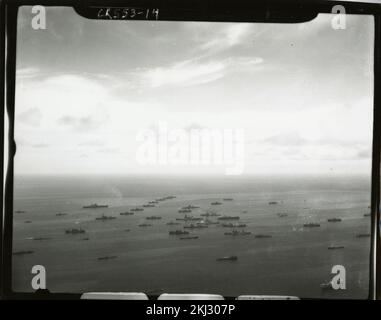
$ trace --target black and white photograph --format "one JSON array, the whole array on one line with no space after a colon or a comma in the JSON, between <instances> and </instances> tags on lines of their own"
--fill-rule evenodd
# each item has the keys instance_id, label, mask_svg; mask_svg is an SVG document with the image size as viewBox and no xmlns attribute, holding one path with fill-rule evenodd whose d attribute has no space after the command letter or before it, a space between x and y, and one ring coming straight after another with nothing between
<instances>
[{"instance_id":1,"label":"black and white photograph","mask_svg":"<svg viewBox=\"0 0 381 320\"><path fill-rule=\"evenodd\" d=\"M267 1L262 5L241 1L208 2L182 0L172 4L156 1L95 1L84 4L24 1L2 3L2 74L2 146L1 299L150 300L227 300L217 308L162 309L154 305L143 310L146 315L180 318L185 313L220 316L235 315L234 300L374 300L380 298L380 227L379 220L380 172L380 86L381 4L374 2L306 1L304 5Z\"/></svg>"}]
</instances>

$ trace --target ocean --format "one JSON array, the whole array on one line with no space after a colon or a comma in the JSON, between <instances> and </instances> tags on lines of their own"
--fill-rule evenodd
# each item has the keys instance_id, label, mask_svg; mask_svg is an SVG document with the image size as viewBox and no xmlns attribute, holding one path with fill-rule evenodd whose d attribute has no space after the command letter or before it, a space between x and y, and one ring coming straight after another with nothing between
<instances>
[{"instance_id":1,"label":"ocean","mask_svg":"<svg viewBox=\"0 0 381 320\"><path fill-rule=\"evenodd\" d=\"M307 298L366 298L368 294L369 276L370 237L356 237L370 232L370 217L363 215L370 212L370 176L282 176L278 177L260 176L230 177L198 176L115 176L16 176L14 191L14 227L13 252L30 251L29 253L13 255L13 289L17 292L31 292L31 270L34 265L42 265L46 268L47 288L52 292L71 292L108 291L141 292L156 295L163 293L210 293L233 297L244 294L291 295ZM220 221L216 215L208 219L219 224L210 224L202 228L182 229L191 223L177 220L185 217L178 209L189 205L197 206L188 215L201 218L207 212L223 216L240 216L237 221ZM336 265L343 265L346 271L346 289L321 288L322 284L332 279L331 268ZM175 196L130 215L119 214L159 198ZM224 234L236 228L223 227L222 223L245 224L241 229L251 234L233 236ZM193 239L182 239L177 235L168 235L173 230L188 230ZM82 206L93 204L107 204L108 208L86 209ZM66 234L65 229L82 228L86 233ZM238 256L236 261L216 261L225 256ZM116 217L109 220L95 220L103 215ZM306 223L317 223L318 227L305 227ZM156 220L145 219L152 215L162 217ZM342 219L336 222L327 222L331 218ZM181 224L171 226L166 224L171 221ZM342 247L335 250L328 250L329 246ZM153 226L140 227L143 222ZM255 237L262 234L269 237Z\"/></svg>"}]
</instances>

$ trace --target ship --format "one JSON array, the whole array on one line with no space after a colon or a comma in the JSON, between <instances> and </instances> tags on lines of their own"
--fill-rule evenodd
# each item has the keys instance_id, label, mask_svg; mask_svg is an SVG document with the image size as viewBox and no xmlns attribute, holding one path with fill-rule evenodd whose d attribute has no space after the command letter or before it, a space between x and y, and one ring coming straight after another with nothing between
<instances>
[{"instance_id":1,"label":"ship","mask_svg":"<svg viewBox=\"0 0 381 320\"><path fill-rule=\"evenodd\" d=\"M13 252L13 255L25 255L34 253L34 251L30 250L23 250L19 251Z\"/></svg>"},{"instance_id":2,"label":"ship","mask_svg":"<svg viewBox=\"0 0 381 320\"><path fill-rule=\"evenodd\" d=\"M234 255L232 256L226 256L215 259L218 261L237 261L238 259L238 257Z\"/></svg>"},{"instance_id":3,"label":"ship","mask_svg":"<svg viewBox=\"0 0 381 320\"><path fill-rule=\"evenodd\" d=\"M340 222L343 220L339 218L331 218L326 221L331 222Z\"/></svg>"},{"instance_id":4,"label":"ship","mask_svg":"<svg viewBox=\"0 0 381 320\"><path fill-rule=\"evenodd\" d=\"M134 215L134 212L123 212L121 213L119 214L121 215Z\"/></svg>"},{"instance_id":5,"label":"ship","mask_svg":"<svg viewBox=\"0 0 381 320\"><path fill-rule=\"evenodd\" d=\"M159 220L163 218L159 216L158 216L149 216L145 218L148 220Z\"/></svg>"},{"instance_id":6,"label":"ship","mask_svg":"<svg viewBox=\"0 0 381 320\"><path fill-rule=\"evenodd\" d=\"M370 237L370 234L359 234L355 237L360 238L365 238Z\"/></svg>"},{"instance_id":7,"label":"ship","mask_svg":"<svg viewBox=\"0 0 381 320\"><path fill-rule=\"evenodd\" d=\"M192 205L189 205L187 206L182 207L182 209L190 209L190 210L194 209L198 209L200 207Z\"/></svg>"},{"instance_id":8,"label":"ship","mask_svg":"<svg viewBox=\"0 0 381 320\"><path fill-rule=\"evenodd\" d=\"M57 213L56 216L65 216L68 214L66 213Z\"/></svg>"},{"instance_id":9,"label":"ship","mask_svg":"<svg viewBox=\"0 0 381 320\"><path fill-rule=\"evenodd\" d=\"M168 226L175 225L180 225L180 223L171 221L171 222L166 223L166 225L170 225Z\"/></svg>"},{"instance_id":10,"label":"ship","mask_svg":"<svg viewBox=\"0 0 381 320\"><path fill-rule=\"evenodd\" d=\"M25 213L27 212L23 210L22 210L17 210L14 212L18 214Z\"/></svg>"},{"instance_id":11,"label":"ship","mask_svg":"<svg viewBox=\"0 0 381 320\"><path fill-rule=\"evenodd\" d=\"M233 228L242 228L247 226L247 225L243 223L241 224L237 223L239 224L228 223L224 223L223 225L222 223L222 227Z\"/></svg>"},{"instance_id":12,"label":"ship","mask_svg":"<svg viewBox=\"0 0 381 320\"><path fill-rule=\"evenodd\" d=\"M366 217L370 217L372 215L370 213L366 213L362 216Z\"/></svg>"},{"instance_id":13,"label":"ship","mask_svg":"<svg viewBox=\"0 0 381 320\"><path fill-rule=\"evenodd\" d=\"M133 212L144 211L144 209L142 208L133 208L129 210Z\"/></svg>"},{"instance_id":14,"label":"ship","mask_svg":"<svg viewBox=\"0 0 381 320\"><path fill-rule=\"evenodd\" d=\"M233 230L230 232L223 233L226 235L237 236L241 236L241 235L243 236L252 234L250 233L252 232L241 231Z\"/></svg>"},{"instance_id":15,"label":"ship","mask_svg":"<svg viewBox=\"0 0 381 320\"><path fill-rule=\"evenodd\" d=\"M221 216L223 217L219 217L216 219L221 220L238 220L241 218L238 216Z\"/></svg>"},{"instance_id":16,"label":"ship","mask_svg":"<svg viewBox=\"0 0 381 320\"><path fill-rule=\"evenodd\" d=\"M185 215L184 218L176 218L176 220L181 221L198 221L202 220L202 218L196 217Z\"/></svg>"},{"instance_id":17,"label":"ship","mask_svg":"<svg viewBox=\"0 0 381 320\"><path fill-rule=\"evenodd\" d=\"M79 239L82 241L87 241L91 239L87 237Z\"/></svg>"},{"instance_id":18,"label":"ship","mask_svg":"<svg viewBox=\"0 0 381 320\"><path fill-rule=\"evenodd\" d=\"M85 233L85 230L81 228L77 229L78 228L71 228L73 229L69 229L65 230L65 233L68 234L81 234Z\"/></svg>"},{"instance_id":19,"label":"ship","mask_svg":"<svg viewBox=\"0 0 381 320\"><path fill-rule=\"evenodd\" d=\"M305 227L307 227L311 228L316 227L320 227L320 224L316 223L307 223L302 225Z\"/></svg>"},{"instance_id":20,"label":"ship","mask_svg":"<svg viewBox=\"0 0 381 320\"><path fill-rule=\"evenodd\" d=\"M184 240L197 239L200 237L196 236L189 236L187 237L180 237L180 240Z\"/></svg>"},{"instance_id":21,"label":"ship","mask_svg":"<svg viewBox=\"0 0 381 320\"><path fill-rule=\"evenodd\" d=\"M216 206L217 205L221 205L222 203L217 201L216 202L212 202L211 205Z\"/></svg>"},{"instance_id":22,"label":"ship","mask_svg":"<svg viewBox=\"0 0 381 320\"><path fill-rule=\"evenodd\" d=\"M329 245L328 250L334 250L343 249L346 247L342 246L330 246Z\"/></svg>"},{"instance_id":23,"label":"ship","mask_svg":"<svg viewBox=\"0 0 381 320\"><path fill-rule=\"evenodd\" d=\"M221 215L213 212L214 213L212 213L209 212L201 214L201 216L210 217L216 217Z\"/></svg>"},{"instance_id":24,"label":"ship","mask_svg":"<svg viewBox=\"0 0 381 320\"><path fill-rule=\"evenodd\" d=\"M108 208L108 205L99 205L95 203L94 204L90 204L90 205L83 206L84 209L93 209L104 208Z\"/></svg>"},{"instance_id":25,"label":"ship","mask_svg":"<svg viewBox=\"0 0 381 320\"><path fill-rule=\"evenodd\" d=\"M177 213L190 213L193 211L190 209L181 209L177 211L179 212Z\"/></svg>"},{"instance_id":26,"label":"ship","mask_svg":"<svg viewBox=\"0 0 381 320\"><path fill-rule=\"evenodd\" d=\"M272 236L267 234L258 234L254 236L256 237L255 238L261 239L266 238L272 238Z\"/></svg>"},{"instance_id":27,"label":"ship","mask_svg":"<svg viewBox=\"0 0 381 320\"><path fill-rule=\"evenodd\" d=\"M117 218L113 216L107 216L103 214L101 217L100 217L95 218L95 220L101 221L112 220Z\"/></svg>"},{"instance_id":28,"label":"ship","mask_svg":"<svg viewBox=\"0 0 381 320\"><path fill-rule=\"evenodd\" d=\"M276 205L279 203L276 201L271 201L267 203L270 205Z\"/></svg>"},{"instance_id":29,"label":"ship","mask_svg":"<svg viewBox=\"0 0 381 320\"><path fill-rule=\"evenodd\" d=\"M106 260L115 259L118 257L116 256L102 256L104 257L99 257L98 260Z\"/></svg>"},{"instance_id":30,"label":"ship","mask_svg":"<svg viewBox=\"0 0 381 320\"><path fill-rule=\"evenodd\" d=\"M156 201L149 201L148 204L158 204L158 201L154 200Z\"/></svg>"},{"instance_id":31,"label":"ship","mask_svg":"<svg viewBox=\"0 0 381 320\"><path fill-rule=\"evenodd\" d=\"M187 231L180 230L176 230L174 231L169 231L169 235L187 235L190 233Z\"/></svg>"},{"instance_id":32,"label":"ship","mask_svg":"<svg viewBox=\"0 0 381 320\"><path fill-rule=\"evenodd\" d=\"M152 224L144 223L137 225L140 227L148 227L152 226Z\"/></svg>"},{"instance_id":33,"label":"ship","mask_svg":"<svg viewBox=\"0 0 381 320\"><path fill-rule=\"evenodd\" d=\"M39 241L44 241L52 239L48 237L34 237L36 238L31 238L32 240Z\"/></svg>"},{"instance_id":34,"label":"ship","mask_svg":"<svg viewBox=\"0 0 381 320\"><path fill-rule=\"evenodd\" d=\"M223 198L223 201L232 201L235 199L231 198Z\"/></svg>"},{"instance_id":35,"label":"ship","mask_svg":"<svg viewBox=\"0 0 381 320\"><path fill-rule=\"evenodd\" d=\"M146 208L155 207L155 205L153 204L144 204L143 207Z\"/></svg>"}]
</instances>

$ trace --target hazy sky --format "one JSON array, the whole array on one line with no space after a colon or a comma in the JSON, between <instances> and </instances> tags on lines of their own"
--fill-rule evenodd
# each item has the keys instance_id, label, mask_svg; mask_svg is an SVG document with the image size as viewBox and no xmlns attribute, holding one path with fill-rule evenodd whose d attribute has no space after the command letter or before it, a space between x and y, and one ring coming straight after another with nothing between
<instances>
[{"instance_id":1,"label":"hazy sky","mask_svg":"<svg viewBox=\"0 0 381 320\"><path fill-rule=\"evenodd\" d=\"M371 155L373 93L373 18L348 15L345 30L334 30L331 26L331 15L321 15L313 21L299 24L252 24L177 22L99 21L83 19L70 9L54 8L47 9L47 30L32 30L30 22L33 15L30 7L23 7L19 14L17 62L16 123L15 136L18 147L15 163L15 173L122 173L223 173L222 166L182 165L159 165L143 166L136 161L136 153L141 144L136 138L138 133L147 128L155 128L160 123L166 123L169 129L207 128L212 129L242 129L245 135L244 174L269 173L370 173Z\"/></svg>"}]
</instances>

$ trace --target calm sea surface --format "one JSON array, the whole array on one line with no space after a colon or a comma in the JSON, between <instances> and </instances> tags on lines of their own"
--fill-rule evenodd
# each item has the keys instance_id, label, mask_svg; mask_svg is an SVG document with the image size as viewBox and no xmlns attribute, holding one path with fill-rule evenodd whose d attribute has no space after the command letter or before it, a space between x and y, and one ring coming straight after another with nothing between
<instances>
[{"instance_id":1,"label":"calm sea surface","mask_svg":"<svg viewBox=\"0 0 381 320\"><path fill-rule=\"evenodd\" d=\"M14 252L34 251L28 254L13 255L13 285L15 291L31 291L32 267L37 264L45 266L47 273L47 288L53 292L119 291L144 292L151 294L170 293L210 293L234 296L241 294L277 294L332 298L366 298L368 293L370 238L356 236L370 233L370 218L363 215L370 211L370 177L253 177L229 178L203 177L143 177L89 176L63 177L19 176L15 178L14 203ZM209 221L221 223L202 228L182 229L190 223L175 219L185 218L178 210L187 205L198 206L187 215L198 217L207 212L240 217L239 221L220 221L215 217L209 217ZM323 289L319 286L333 278L331 270L334 265L343 265L346 270L346 290ZM161 201L153 207L128 215L119 214L159 198L172 195L176 198ZM229 222L247 224L241 229L251 233L237 236L225 235L233 229L221 225ZM168 233L174 230L186 230L198 239L184 239ZM82 207L93 203L107 204L108 208L86 209ZM66 234L65 230L82 227L84 234ZM239 258L235 261L216 261L217 258L233 255ZM117 218L103 221L95 219L103 215ZM305 223L318 223L319 227L312 228L304 227ZM343 246L343 249L329 250L328 246ZM340 218L339 222L327 222L328 218ZM154 215L162 218L157 220L145 219ZM171 220L180 224L172 226L166 224ZM271 237L259 238L255 235L266 235ZM140 227L144 222L153 226ZM211 205L217 201L221 205Z\"/></svg>"}]
</instances>

